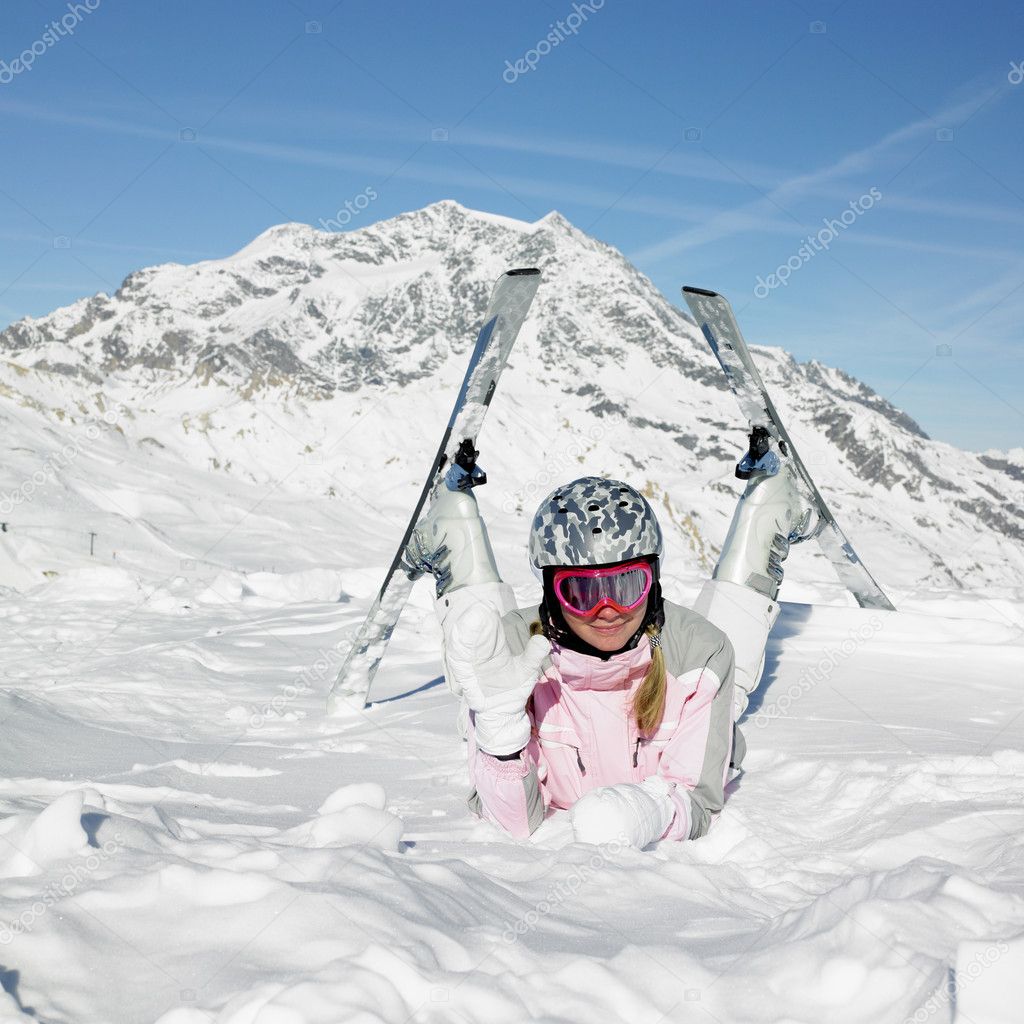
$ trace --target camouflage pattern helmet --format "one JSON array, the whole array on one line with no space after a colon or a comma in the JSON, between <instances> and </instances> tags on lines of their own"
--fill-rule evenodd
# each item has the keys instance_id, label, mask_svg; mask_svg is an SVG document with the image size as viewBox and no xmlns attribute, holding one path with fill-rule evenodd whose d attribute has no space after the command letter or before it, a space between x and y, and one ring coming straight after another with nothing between
<instances>
[{"instance_id":1,"label":"camouflage pattern helmet","mask_svg":"<svg viewBox=\"0 0 1024 1024\"><path fill-rule=\"evenodd\" d=\"M529 557L535 573L540 578L545 567L607 565L650 556L662 557L663 551L662 533L652 508L642 494L624 482L598 477L583 477L556 489L541 504L533 520L529 543Z\"/></svg>"}]
</instances>

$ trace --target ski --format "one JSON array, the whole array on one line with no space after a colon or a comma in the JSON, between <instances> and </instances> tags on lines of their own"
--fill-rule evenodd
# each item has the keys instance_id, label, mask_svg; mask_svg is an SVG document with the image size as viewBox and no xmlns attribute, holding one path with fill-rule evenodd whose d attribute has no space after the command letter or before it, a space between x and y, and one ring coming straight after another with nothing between
<instances>
[{"instance_id":1,"label":"ski","mask_svg":"<svg viewBox=\"0 0 1024 1024\"><path fill-rule=\"evenodd\" d=\"M832 514L799 455L769 395L740 330L728 300L712 291L686 286L681 289L687 304L721 366L752 430L761 427L774 439L782 456L790 461L806 498L819 516L813 533L799 539L816 538L823 552L832 564L840 580L850 591L861 607L891 610L896 609L861 560Z\"/></svg>"},{"instance_id":2,"label":"ski","mask_svg":"<svg viewBox=\"0 0 1024 1024\"><path fill-rule=\"evenodd\" d=\"M410 593L414 583L401 568L402 559L411 536L442 483L447 467L454 462L466 470L469 486L485 482L485 475L475 466L476 452L474 445L507 359L532 303L540 281L540 270L530 268L509 270L496 281L468 367L435 458L398 549L368 615L351 642L351 646L328 697L327 708L329 716L365 706L378 667Z\"/></svg>"}]
</instances>

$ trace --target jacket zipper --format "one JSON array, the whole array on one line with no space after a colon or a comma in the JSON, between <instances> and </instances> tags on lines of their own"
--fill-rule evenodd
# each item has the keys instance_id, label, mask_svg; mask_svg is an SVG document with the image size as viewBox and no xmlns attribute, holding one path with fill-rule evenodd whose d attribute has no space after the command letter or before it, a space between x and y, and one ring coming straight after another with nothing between
<instances>
[{"instance_id":1,"label":"jacket zipper","mask_svg":"<svg viewBox=\"0 0 1024 1024\"><path fill-rule=\"evenodd\" d=\"M555 740L540 737L539 733L535 733L541 745L549 745L565 747L572 749L576 753L577 763L579 769L582 775L586 775L587 770L581 755L580 749L574 745Z\"/></svg>"},{"instance_id":2,"label":"jacket zipper","mask_svg":"<svg viewBox=\"0 0 1024 1024\"><path fill-rule=\"evenodd\" d=\"M638 767L638 756L641 742L641 738L638 737L634 749L632 763L634 768Z\"/></svg>"}]
</instances>

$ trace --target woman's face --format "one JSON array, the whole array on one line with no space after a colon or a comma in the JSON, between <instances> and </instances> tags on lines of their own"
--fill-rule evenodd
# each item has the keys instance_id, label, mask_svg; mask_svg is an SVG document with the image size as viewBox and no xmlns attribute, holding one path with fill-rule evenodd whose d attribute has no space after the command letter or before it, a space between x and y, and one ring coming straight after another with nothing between
<instances>
[{"instance_id":1,"label":"woman's face","mask_svg":"<svg viewBox=\"0 0 1024 1024\"><path fill-rule=\"evenodd\" d=\"M574 615L568 608L562 607L563 616L569 627L575 635L596 649L607 652L620 649L639 627L646 613L647 600L630 613L622 613L609 606L602 608L595 617L590 618Z\"/></svg>"}]
</instances>

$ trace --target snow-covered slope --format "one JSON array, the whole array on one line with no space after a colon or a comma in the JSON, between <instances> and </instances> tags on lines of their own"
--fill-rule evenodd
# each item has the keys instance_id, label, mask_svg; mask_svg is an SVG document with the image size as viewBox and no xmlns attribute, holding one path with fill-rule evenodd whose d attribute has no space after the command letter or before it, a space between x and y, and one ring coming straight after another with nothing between
<instances>
[{"instance_id":1,"label":"snow-covered slope","mask_svg":"<svg viewBox=\"0 0 1024 1024\"><path fill-rule=\"evenodd\" d=\"M116 428L139 493L135 518L160 531L178 490L165 481L211 470L230 474L229 488L247 483L304 501L333 495L342 520L360 499L401 519L409 488L419 484L443 423L494 278L511 265L538 265L546 277L480 444L493 484L483 494L485 512L524 523L544 492L563 478L591 471L618 475L646 487L664 510L672 534L669 570L708 570L724 537L737 486L731 471L745 431L715 363L691 322L615 250L580 232L555 212L532 225L469 211L450 201L343 235L292 223L272 228L228 260L148 268L131 275L114 296L99 295L37 320L25 319L0 334L0 420L17 447L21 432L47 436L58 449L105 411L117 410ZM975 455L927 439L911 419L847 374L815 362L800 365L779 348L758 348L766 377L810 466L866 561L888 588L1018 585L1024 570L1024 472L1012 453ZM86 518L112 514L111 500L84 490L58 467L54 475ZM803 551L790 568L791 579L822 582L832 577L821 556ZM12 537L33 526L51 505L41 493L29 507L8 508ZM35 471L31 457L0 467L0 496L16 497L26 474ZM36 580L49 564L8 566L0 560L0 577ZM343 557L330 545L323 557Z\"/></svg>"},{"instance_id":2,"label":"snow-covered slope","mask_svg":"<svg viewBox=\"0 0 1024 1024\"><path fill-rule=\"evenodd\" d=\"M324 719L323 700L348 634L363 618L378 580L358 565L383 563L390 552L380 541L358 548L347 571L301 569L328 523L317 510L277 522L276 572L203 576L201 564L154 584L114 565L74 570L0 604L4 654L0 722L0 1021L60 1024L452 1024L727 1021L731 1024L879 1024L954 1019L949 974L960 958L960 1000L1000 985L997 969L1019 979L1024 939L1024 730L1019 691L1024 661L1024 605L980 596L906 601L898 614L787 602L768 653L768 678L746 720L748 763L708 838L645 851L572 845L564 814L553 815L530 842L513 842L468 813L464 750L444 684L428 588L416 589L378 677L377 703L355 719ZM249 507L226 492L220 522L193 524L192 541L215 550ZM956 1024L1001 1024L1016 1018L970 1014ZM677 600L695 596L697 577L670 587ZM996 1005L1019 1008L1012 986Z\"/></svg>"},{"instance_id":3,"label":"snow-covered slope","mask_svg":"<svg viewBox=\"0 0 1024 1024\"><path fill-rule=\"evenodd\" d=\"M722 541L738 488L731 466L744 429L695 328L617 254L553 215L534 225L497 220L446 203L341 237L291 225L271 230L229 261L140 271L121 291L6 330L0 373L0 638L0 1022L15 1024L476 1024L727 1021L731 1024L898 1024L910 1020L986 1024L1016 1020L1024 971L1024 606L1018 526L1024 459L1020 450L974 456L925 439L911 421L843 373L766 348L757 350L812 470L900 612L858 610L807 545L791 554L764 682L745 721L748 761L709 837L642 852L571 844L564 814L553 814L530 843L514 843L467 812L465 758L444 684L428 584L414 589L363 716L326 720L323 698L393 554L445 418L492 279L509 265L539 263L548 276L480 440L491 482L479 492L501 565L524 604L537 596L523 553L528 516L547 488L582 472L612 472L649 487L669 536L666 595L691 602Z\"/></svg>"}]
</instances>

